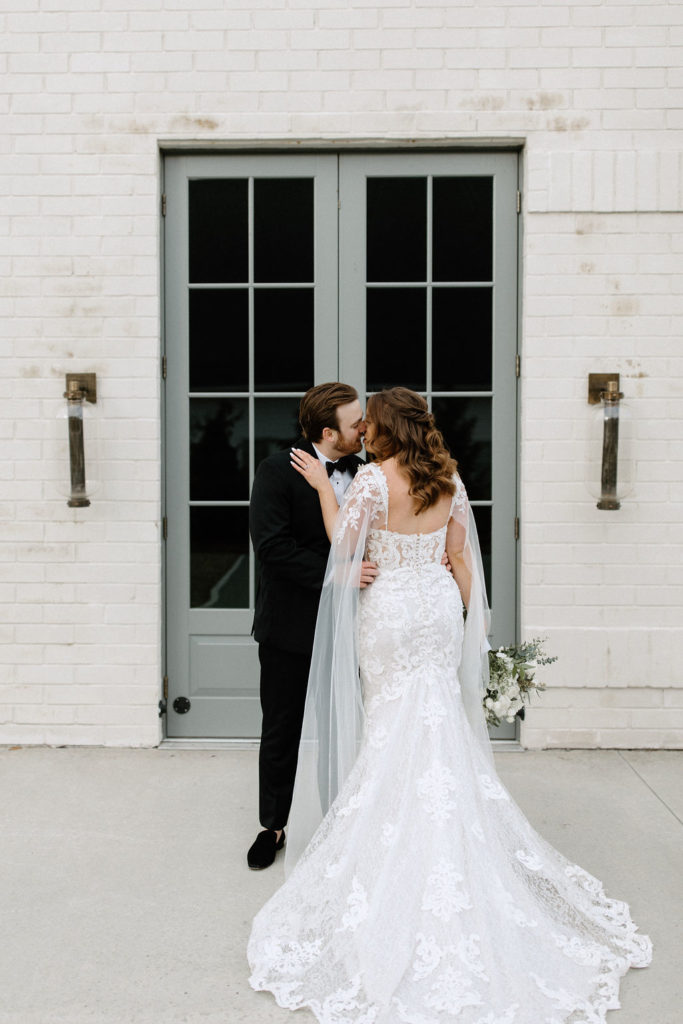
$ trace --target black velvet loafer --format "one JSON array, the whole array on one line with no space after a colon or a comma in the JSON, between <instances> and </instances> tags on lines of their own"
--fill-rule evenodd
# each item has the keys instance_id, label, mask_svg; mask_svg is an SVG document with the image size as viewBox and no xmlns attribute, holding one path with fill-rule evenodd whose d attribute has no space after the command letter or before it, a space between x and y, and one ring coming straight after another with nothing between
<instances>
[{"instance_id":1,"label":"black velvet loafer","mask_svg":"<svg viewBox=\"0 0 683 1024\"><path fill-rule=\"evenodd\" d=\"M256 839L248 851L247 858L249 868L253 870L260 870L269 867L274 861L276 853L284 847L286 839L284 829L278 841L275 830L266 829L258 834Z\"/></svg>"}]
</instances>

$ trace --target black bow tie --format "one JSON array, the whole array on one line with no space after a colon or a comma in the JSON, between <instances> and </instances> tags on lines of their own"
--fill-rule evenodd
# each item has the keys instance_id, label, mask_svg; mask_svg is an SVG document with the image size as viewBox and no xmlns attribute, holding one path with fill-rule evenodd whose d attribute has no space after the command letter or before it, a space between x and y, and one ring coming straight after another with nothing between
<instances>
[{"instance_id":1,"label":"black bow tie","mask_svg":"<svg viewBox=\"0 0 683 1024\"><path fill-rule=\"evenodd\" d=\"M334 471L338 470L342 473L349 471L354 477L358 467L358 461L349 455L345 455L335 462L327 461L326 466L328 477L330 477Z\"/></svg>"}]
</instances>

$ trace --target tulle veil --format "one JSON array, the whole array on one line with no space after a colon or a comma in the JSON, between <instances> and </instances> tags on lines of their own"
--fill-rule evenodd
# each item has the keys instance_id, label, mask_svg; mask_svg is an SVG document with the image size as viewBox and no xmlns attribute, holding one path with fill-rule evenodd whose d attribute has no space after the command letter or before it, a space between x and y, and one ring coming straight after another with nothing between
<instances>
[{"instance_id":1,"label":"tulle veil","mask_svg":"<svg viewBox=\"0 0 683 1024\"><path fill-rule=\"evenodd\" d=\"M305 707L294 792L287 833L284 874L290 874L340 790L358 755L365 723L358 658L358 624L359 578L369 530L388 527L388 492L384 473L375 462L361 468L348 488L336 522L320 599ZM494 761L482 703L488 680L488 636L491 621L480 549L473 512L461 479L454 473L455 491L450 514L465 528L464 560L471 574L470 599L466 617L461 661L457 672L465 711L474 737L492 766Z\"/></svg>"}]
</instances>

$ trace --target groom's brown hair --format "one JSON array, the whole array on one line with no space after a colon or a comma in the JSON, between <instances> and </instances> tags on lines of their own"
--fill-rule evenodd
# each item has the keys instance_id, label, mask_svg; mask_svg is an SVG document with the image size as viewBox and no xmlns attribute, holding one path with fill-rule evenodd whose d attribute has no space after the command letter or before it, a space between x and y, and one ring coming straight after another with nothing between
<instances>
[{"instance_id":1,"label":"groom's brown hair","mask_svg":"<svg viewBox=\"0 0 683 1024\"><path fill-rule=\"evenodd\" d=\"M302 398L299 409L299 421L303 435L307 440L314 442L321 441L325 426L338 431L339 427L337 412L338 407L354 401L358 398L358 393L354 387L340 382L328 382L310 388Z\"/></svg>"}]
</instances>

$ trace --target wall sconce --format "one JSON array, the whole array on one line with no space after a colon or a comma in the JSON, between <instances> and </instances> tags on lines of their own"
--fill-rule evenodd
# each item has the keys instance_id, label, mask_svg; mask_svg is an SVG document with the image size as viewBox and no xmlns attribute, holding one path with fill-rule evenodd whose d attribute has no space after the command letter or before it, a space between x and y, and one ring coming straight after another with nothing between
<instances>
[{"instance_id":1,"label":"wall sconce","mask_svg":"<svg viewBox=\"0 0 683 1024\"><path fill-rule=\"evenodd\" d=\"M603 510L618 510L621 506L621 500L632 490L634 477L632 456L632 422L628 406L622 400L625 396L619 389L619 373L599 374L589 374L588 403L600 406L594 411L591 424L588 451L588 472L587 487L590 493L598 499L597 508Z\"/></svg>"},{"instance_id":2,"label":"wall sconce","mask_svg":"<svg viewBox=\"0 0 683 1024\"><path fill-rule=\"evenodd\" d=\"M100 486L94 475L97 465L97 440L96 417L90 406L96 404L96 373L68 373L66 377L66 390L63 394L67 405L61 409L58 418L67 420L64 426L68 448L62 448L63 461L68 461L68 471L65 465L60 475L60 490L68 497L68 507L86 507L90 505L90 497Z\"/></svg>"}]
</instances>

